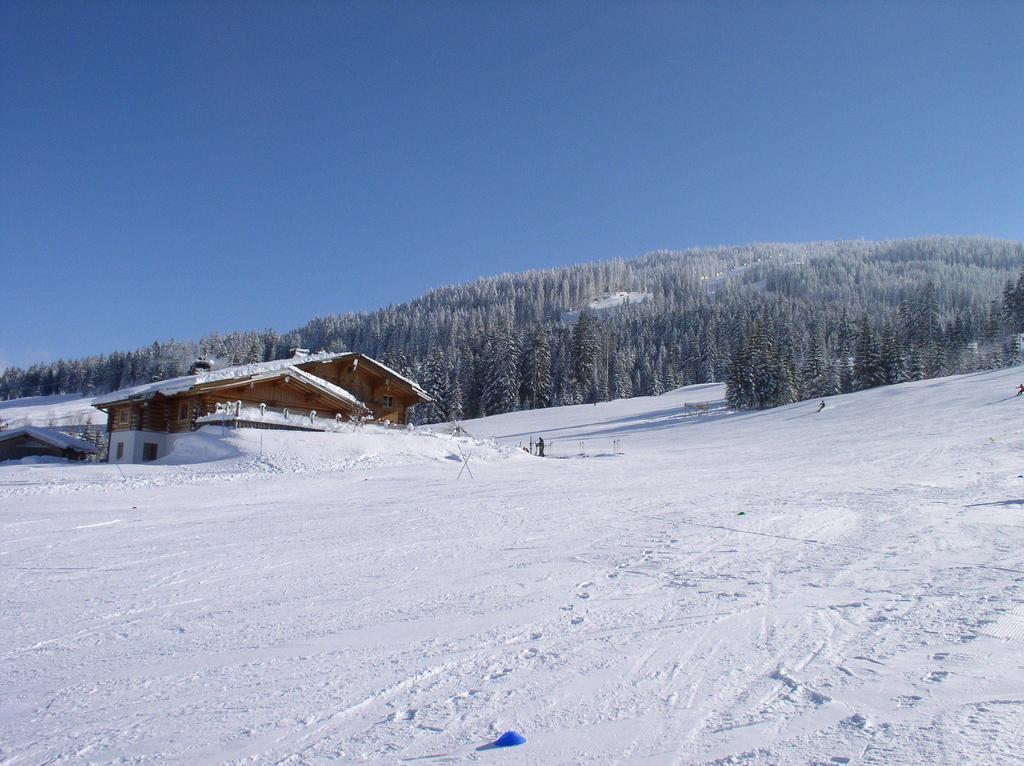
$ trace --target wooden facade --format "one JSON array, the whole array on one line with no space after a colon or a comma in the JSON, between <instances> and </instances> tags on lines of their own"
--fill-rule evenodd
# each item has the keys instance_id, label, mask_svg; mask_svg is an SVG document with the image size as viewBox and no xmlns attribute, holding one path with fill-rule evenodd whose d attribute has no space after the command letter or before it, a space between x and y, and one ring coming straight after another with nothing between
<instances>
[{"instance_id":1,"label":"wooden facade","mask_svg":"<svg viewBox=\"0 0 1024 766\"><path fill-rule=\"evenodd\" d=\"M361 354L350 354L338 358L320 361L296 362L295 366L335 385L351 393L369 408L375 420L399 424L408 423L409 409L416 404L430 400L422 391L374 360Z\"/></svg>"},{"instance_id":2,"label":"wooden facade","mask_svg":"<svg viewBox=\"0 0 1024 766\"><path fill-rule=\"evenodd\" d=\"M193 429L198 418L215 413L219 404L241 402L244 406L258 408L261 404L274 411L288 410L298 416L308 416L313 410L321 417L332 419L339 415L346 420L358 418L364 412L356 406L318 391L297 378L283 375L277 378L243 382L225 381L198 385L186 392L170 395L157 394L146 400L113 404L109 406L108 427L110 431L146 431L168 433L186 432Z\"/></svg>"},{"instance_id":3,"label":"wooden facade","mask_svg":"<svg viewBox=\"0 0 1024 766\"><path fill-rule=\"evenodd\" d=\"M43 439L28 429L17 429L10 434L4 434L6 438L0 439L0 462L11 460L20 460L27 457L55 457L73 461L83 461L88 459L98 451L93 446L76 439L70 440L79 444L68 444L56 443Z\"/></svg>"}]
</instances>

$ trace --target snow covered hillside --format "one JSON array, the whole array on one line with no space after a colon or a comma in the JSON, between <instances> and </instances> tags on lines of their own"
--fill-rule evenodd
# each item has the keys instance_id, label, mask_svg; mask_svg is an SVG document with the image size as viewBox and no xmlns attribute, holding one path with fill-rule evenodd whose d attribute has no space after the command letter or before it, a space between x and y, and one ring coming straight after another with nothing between
<instances>
[{"instance_id":1,"label":"snow covered hillside","mask_svg":"<svg viewBox=\"0 0 1024 766\"><path fill-rule=\"evenodd\" d=\"M84 397L72 394L68 395L27 397L8 401L0 401L0 418L8 427L13 428L25 425L40 426L106 425L107 415L93 406L96 397Z\"/></svg>"},{"instance_id":2,"label":"snow covered hillside","mask_svg":"<svg viewBox=\"0 0 1024 766\"><path fill-rule=\"evenodd\" d=\"M222 438L205 428L193 445L208 461L197 465L51 466L0 466L0 635L0 763L161 763L854 764L1012 764L1024 748L1024 398L1013 397L1024 367L877 389L841 397L756 413L726 414L720 385L690 388L651 398L505 415L464 423L467 432L503 445L423 433L292 434L247 432ZM512 750L480 749L509 728L528 740ZM533 458L516 447L543 435L552 458Z\"/></svg>"}]
</instances>

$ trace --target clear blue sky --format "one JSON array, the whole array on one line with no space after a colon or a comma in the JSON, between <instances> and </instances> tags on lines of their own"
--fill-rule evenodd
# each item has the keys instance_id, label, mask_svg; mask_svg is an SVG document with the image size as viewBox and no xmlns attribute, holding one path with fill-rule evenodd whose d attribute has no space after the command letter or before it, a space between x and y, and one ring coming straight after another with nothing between
<instances>
[{"instance_id":1,"label":"clear blue sky","mask_svg":"<svg viewBox=\"0 0 1024 766\"><path fill-rule=\"evenodd\" d=\"M211 330L289 329L318 314L370 309L411 298L433 287L501 272L642 254L652 249L768 241L899 237L946 232L1024 239L1024 2L601 3L545 2L42 2L5 1L0 7L0 278L3 292L0 366L137 347L158 338L194 338Z\"/></svg>"}]
</instances>

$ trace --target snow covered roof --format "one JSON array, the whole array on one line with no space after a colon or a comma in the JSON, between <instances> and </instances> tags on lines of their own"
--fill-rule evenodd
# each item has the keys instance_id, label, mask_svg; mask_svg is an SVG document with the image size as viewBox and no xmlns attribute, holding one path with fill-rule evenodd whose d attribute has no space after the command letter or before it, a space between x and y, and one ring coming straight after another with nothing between
<instances>
[{"instance_id":1,"label":"snow covered roof","mask_svg":"<svg viewBox=\"0 0 1024 766\"><path fill-rule=\"evenodd\" d=\"M15 429L0 431L0 442L26 435L61 449L70 449L81 452L96 453L98 448L88 442L68 435L58 430L29 426L24 426Z\"/></svg>"},{"instance_id":2,"label":"snow covered roof","mask_svg":"<svg viewBox=\"0 0 1024 766\"><path fill-rule=\"evenodd\" d=\"M173 378L119 390L96 398L94 405L101 408L112 403L135 399L144 400L160 394L166 396L185 392L197 386L210 383L275 377L284 370L310 383L363 407L362 403L348 392L328 382L300 370L293 365L315 362L331 361L349 356L350 352L336 353L322 352L265 362L240 365Z\"/></svg>"},{"instance_id":3,"label":"snow covered roof","mask_svg":"<svg viewBox=\"0 0 1024 766\"><path fill-rule=\"evenodd\" d=\"M433 401L432 397L415 382L376 360L361 353L349 352L321 352L265 362L241 365L163 380L119 390L97 397L94 402L94 406L101 408L114 403L130 400L146 400L158 395L168 396L186 392L196 387L211 383L266 379L287 373L353 404L359 408L367 409L365 405L348 391L299 368L314 363L330 362L350 358L362 359L403 383L425 401Z\"/></svg>"}]
</instances>

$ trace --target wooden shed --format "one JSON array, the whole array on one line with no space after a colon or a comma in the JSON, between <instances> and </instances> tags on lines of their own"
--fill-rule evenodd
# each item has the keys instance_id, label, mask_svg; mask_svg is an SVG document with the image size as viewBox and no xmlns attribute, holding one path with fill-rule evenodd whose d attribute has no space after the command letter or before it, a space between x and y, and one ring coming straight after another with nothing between
<instances>
[{"instance_id":1,"label":"wooden shed","mask_svg":"<svg viewBox=\"0 0 1024 766\"><path fill-rule=\"evenodd\" d=\"M0 461L18 460L28 457L55 457L75 461L84 461L98 452L96 446L80 439L75 438L54 429L25 426L10 430L0 431Z\"/></svg>"}]
</instances>

